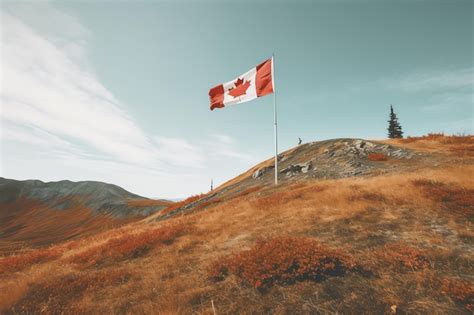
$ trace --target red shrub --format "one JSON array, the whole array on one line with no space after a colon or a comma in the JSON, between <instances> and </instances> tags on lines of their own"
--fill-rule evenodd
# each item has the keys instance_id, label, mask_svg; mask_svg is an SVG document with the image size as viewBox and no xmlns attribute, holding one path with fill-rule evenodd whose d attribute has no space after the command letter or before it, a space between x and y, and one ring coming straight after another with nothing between
<instances>
[{"instance_id":1,"label":"red shrub","mask_svg":"<svg viewBox=\"0 0 474 315\"><path fill-rule=\"evenodd\" d=\"M419 179L412 182L416 187L421 187L426 195L430 198L438 202L443 203L444 207L450 210L460 212L466 215L474 215L474 189L468 189L451 185L447 185L441 182L423 179Z\"/></svg>"},{"instance_id":2,"label":"red shrub","mask_svg":"<svg viewBox=\"0 0 474 315\"><path fill-rule=\"evenodd\" d=\"M470 312L474 312L474 288L473 284L468 282L455 279L444 279L442 282L441 292L450 296L454 300L459 303L465 306Z\"/></svg>"},{"instance_id":3,"label":"red shrub","mask_svg":"<svg viewBox=\"0 0 474 315\"><path fill-rule=\"evenodd\" d=\"M388 244L384 246L375 252L375 254L383 265L387 265L396 269L403 269L418 270L428 268L430 267L430 263L424 251L417 248L412 247L402 242L400 243L392 244Z\"/></svg>"},{"instance_id":4,"label":"red shrub","mask_svg":"<svg viewBox=\"0 0 474 315\"><path fill-rule=\"evenodd\" d=\"M211 267L209 272L210 278L216 281L222 280L230 273L234 274L244 282L249 284L256 288L267 288L275 284L284 285L306 280L320 280L327 276L334 276L343 275L346 271L353 270L356 266L354 259L341 251L330 249L311 238L299 237L280 237L274 239L258 241L251 249L234 254L216 261Z\"/></svg>"},{"instance_id":5,"label":"red shrub","mask_svg":"<svg viewBox=\"0 0 474 315\"><path fill-rule=\"evenodd\" d=\"M24 269L34 264L41 263L53 260L62 255L62 251L56 248L51 248L49 249L38 249L23 253L5 257L0 259L0 272L12 271L16 271Z\"/></svg>"},{"instance_id":6,"label":"red shrub","mask_svg":"<svg viewBox=\"0 0 474 315\"><path fill-rule=\"evenodd\" d=\"M131 275L126 271L120 269L104 270L104 271L69 274L58 278L48 277L46 282L32 284L29 290L25 296L12 307L12 314L85 314L84 310L76 309L73 304L82 298L85 292L93 292L108 286L117 286L127 282Z\"/></svg>"},{"instance_id":7,"label":"red shrub","mask_svg":"<svg viewBox=\"0 0 474 315\"><path fill-rule=\"evenodd\" d=\"M189 227L183 223L179 223L158 228L152 229L135 234L128 234L115 238L110 239L104 244L90 248L71 257L70 261L88 266L102 264L109 261L114 261L138 257L143 255L159 243L164 244L170 244L178 237L185 233Z\"/></svg>"},{"instance_id":8,"label":"red shrub","mask_svg":"<svg viewBox=\"0 0 474 315\"><path fill-rule=\"evenodd\" d=\"M387 156L385 154L381 153L369 153L368 155L368 159L371 161L385 161L387 160Z\"/></svg>"}]
</instances>

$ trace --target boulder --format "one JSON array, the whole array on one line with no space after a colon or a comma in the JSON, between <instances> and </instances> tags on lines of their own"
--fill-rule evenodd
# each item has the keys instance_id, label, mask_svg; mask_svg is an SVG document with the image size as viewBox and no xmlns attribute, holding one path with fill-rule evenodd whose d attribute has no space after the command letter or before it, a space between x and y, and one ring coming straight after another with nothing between
<instances>
[{"instance_id":1,"label":"boulder","mask_svg":"<svg viewBox=\"0 0 474 315\"><path fill-rule=\"evenodd\" d=\"M309 161L305 163L296 164L294 165L292 164L280 171L280 173L286 174L286 176L291 176L295 175L299 173L306 173L310 170L312 169L312 163L313 162Z\"/></svg>"},{"instance_id":2,"label":"boulder","mask_svg":"<svg viewBox=\"0 0 474 315\"><path fill-rule=\"evenodd\" d=\"M258 179L262 177L269 169L273 169L275 167L273 166L269 166L265 167L258 169L253 173L252 178L254 179Z\"/></svg>"}]
</instances>

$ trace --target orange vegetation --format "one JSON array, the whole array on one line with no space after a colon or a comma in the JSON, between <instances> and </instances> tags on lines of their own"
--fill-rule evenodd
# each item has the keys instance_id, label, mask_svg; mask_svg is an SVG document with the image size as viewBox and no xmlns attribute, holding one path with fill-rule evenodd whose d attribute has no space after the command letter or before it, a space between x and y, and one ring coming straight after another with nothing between
<instances>
[{"instance_id":1,"label":"orange vegetation","mask_svg":"<svg viewBox=\"0 0 474 315\"><path fill-rule=\"evenodd\" d=\"M469 282L457 279L445 279L442 281L441 292L447 294L457 302L465 306L465 308L471 312L474 312L474 286Z\"/></svg>"},{"instance_id":2,"label":"orange vegetation","mask_svg":"<svg viewBox=\"0 0 474 315\"><path fill-rule=\"evenodd\" d=\"M46 262L57 258L61 256L62 252L59 248L50 248L48 249L40 249L28 251L26 252L0 258L0 273L7 272L18 271L26 268L32 265Z\"/></svg>"},{"instance_id":3,"label":"orange vegetation","mask_svg":"<svg viewBox=\"0 0 474 315\"><path fill-rule=\"evenodd\" d=\"M14 252L25 246L42 247L79 236L85 236L90 235L129 223L138 219L119 219L103 214L96 213L91 209L84 206L78 201L73 200L69 208L65 211L50 208L36 201L25 199L20 199L12 203L0 203L0 235L2 235L0 243L0 252ZM13 216L11 209L16 209Z\"/></svg>"},{"instance_id":4,"label":"orange vegetation","mask_svg":"<svg viewBox=\"0 0 474 315\"><path fill-rule=\"evenodd\" d=\"M150 207L154 206L161 207L167 207L173 204L173 202L164 200L143 199L142 199L129 199L131 200L127 200L127 204L132 207Z\"/></svg>"},{"instance_id":5,"label":"orange vegetation","mask_svg":"<svg viewBox=\"0 0 474 315\"><path fill-rule=\"evenodd\" d=\"M316 281L321 280L328 276L342 276L346 271L355 269L355 259L339 250L331 249L310 238L300 237L280 237L272 239L259 241L250 249L222 258L213 264L209 276L216 281L222 280L230 273L235 275L245 282L256 288L266 288L275 285L285 285L292 284L298 281L311 280Z\"/></svg>"},{"instance_id":6,"label":"orange vegetation","mask_svg":"<svg viewBox=\"0 0 474 315\"><path fill-rule=\"evenodd\" d=\"M113 285L118 285L126 283L130 276L126 271L120 269L85 273L76 273L64 276L54 280L35 285L31 288L32 290L21 300L25 302L21 308L15 307L13 309L14 313L30 314L39 313L55 314L74 313L81 313L69 304L78 299L86 292L94 292L101 288ZM48 301L46 305L43 301Z\"/></svg>"},{"instance_id":7,"label":"orange vegetation","mask_svg":"<svg viewBox=\"0 0 474 315\"><path fill-rule=\"evenodd\" d=\"M410 143L420 141L438 141L444 144L465 143L471 143L472 141L472 136L468 135L454 135L448 136L443 133L427 133L429 134L417 137L409 137L402 139L399 140L400 142L405 143Z\"/></svg>"},{"instance_id":8,"label":"orange vegetation","mask_svg":"<svg viewBox=\"0 0 474 315\"><path fill-rule=\"evenodd\" d=\"M406 244L402 242L403 243L395 243L387 244L377 250L376 254L380 263L384 264L397 269L401 269L418 270L430 267L430 263L424 251L413 247Z\"/></svg>"},{"instance_id":9,"label":"orange vegetation","mask_svg":"<svg viewBox=\"0 0 474 315\"><path fill-rule=\"evenodd\" d=\"M159 243L168 245L172 243L174 239L186 232L190 227L180 222L153 229L147 230L134 234L125 234L109 239L108 241L97 246L93 246L86 250L78 253L69 258L71 262L85 266L100 265L109 262L116 262L123 259L136 258L143 255Z\"/></svg>"},{"instance_id":10,"label":"orange vegetation","mask_svg":"<svg viewBox=\"0 0 474 315\"><path fill-rule=\"evenodd\" d=\"M390 314L393 305L400 314L468 314L472 312L474 259L471 248L474 238L472 217L474 184L472 177L474 166L470 157L452 155L447 147L467 144L442 144L439 139L414 141L403 145L437 153L424 165L375 176L332 180L314 179L257 187L244 186L234 190L232 183L218 196L192 204L205 196L196 196L168 207L168 213L185 205L189 205L188 215L171 217L163 221L144 220L71 241L54 245L50 250L58 249L60 256L32 262L20 272L0 272L0 313L145 314L213 314L213 305L217 314ZM9 261L8 266L26 265L21 262ZM193 204L201 211L193 211Z\"/></svg>"},{"instance_id":11,"label":"orange vegetation","mask_svg":"<svg viewBox=\"0 0 474 315\"><path fill-rule=\"evenodd\" d=\"M253 206L263 209L278 206L280 206L292 201L304 198L306 196L312 195L323 191L327 188L322 185L313 185L295 184L291 184L287 186L281 186L281 188L276 190L271 194L263 195L257 199L251 201Z\"/></svg>"},{"instance_id":12,"label":"orange vegetation","mask_svg":"<svg viewBox=\"0 0 474 315\"><path fill-rule=\"evenodd\" d=\"M457 186L452 184L450 185L437 181L421 179L413 180L414 185L423 189L424 193L430 198L440 203L442 207L454 212L455 211L463 213L466 215L474 215L474 189L469 189Z\"/></svg>"},{"instance_id":13,"label":"orange vegetation","mask_svg":"<svg viewBox=\"0 0 474 315\"><path fill-rule=\"evenodd\" d=\"M387 156L385 154L381 153L369 153L368 155L368 159L371 161L385 161L387 160Z\"/></svg>"},{"instance_id":14,"label":"orange vegetation","mask_svg":"<svg viewBox=\"0 0 474 315\"><path fill-rule=\"evenodd\" d=\"M399 145L423 151L444 153L460 157L470 157L474 156L474 136L470 135L453 135L449 136L442 133L432 133L418 137L409 137L402 139L394 139L386 141L391 144Z\"/></svg>"}]
</instances>

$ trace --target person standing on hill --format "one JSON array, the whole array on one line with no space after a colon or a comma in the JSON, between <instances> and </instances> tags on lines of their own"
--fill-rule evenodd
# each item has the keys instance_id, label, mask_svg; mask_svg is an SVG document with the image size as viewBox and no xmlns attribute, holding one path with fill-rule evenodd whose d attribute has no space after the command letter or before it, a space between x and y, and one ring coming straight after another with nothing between
<instances>
[{"instance_id":1,"label":"person standing on hill","mask_svg":"<svg viewBox=\"0 0 474 315\"><path fill-rule=\"evenodd\" d=\"M299 141L298 139L298 145L301 145L302 141L302 139L298 137Z\"/></svg>"}]
</instances>

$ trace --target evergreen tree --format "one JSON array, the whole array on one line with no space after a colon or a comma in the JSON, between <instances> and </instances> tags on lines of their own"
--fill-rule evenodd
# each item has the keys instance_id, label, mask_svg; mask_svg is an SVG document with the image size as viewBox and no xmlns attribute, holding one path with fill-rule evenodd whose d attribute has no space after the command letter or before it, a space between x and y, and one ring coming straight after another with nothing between
<instances>
[{"instance_id":1,"label":"evergreen tree","mask_svg":"<svg viewBox=\"0 0 474 315\"><path fill-rule=\"evenodd\" d=\"M388 131L388 137L391 138L403 138L403 133L401 125L399 124L397 115L395 114L393 110L393 106L391 104L390 109L390 115Z\"/></svg>"}]
</instances>

